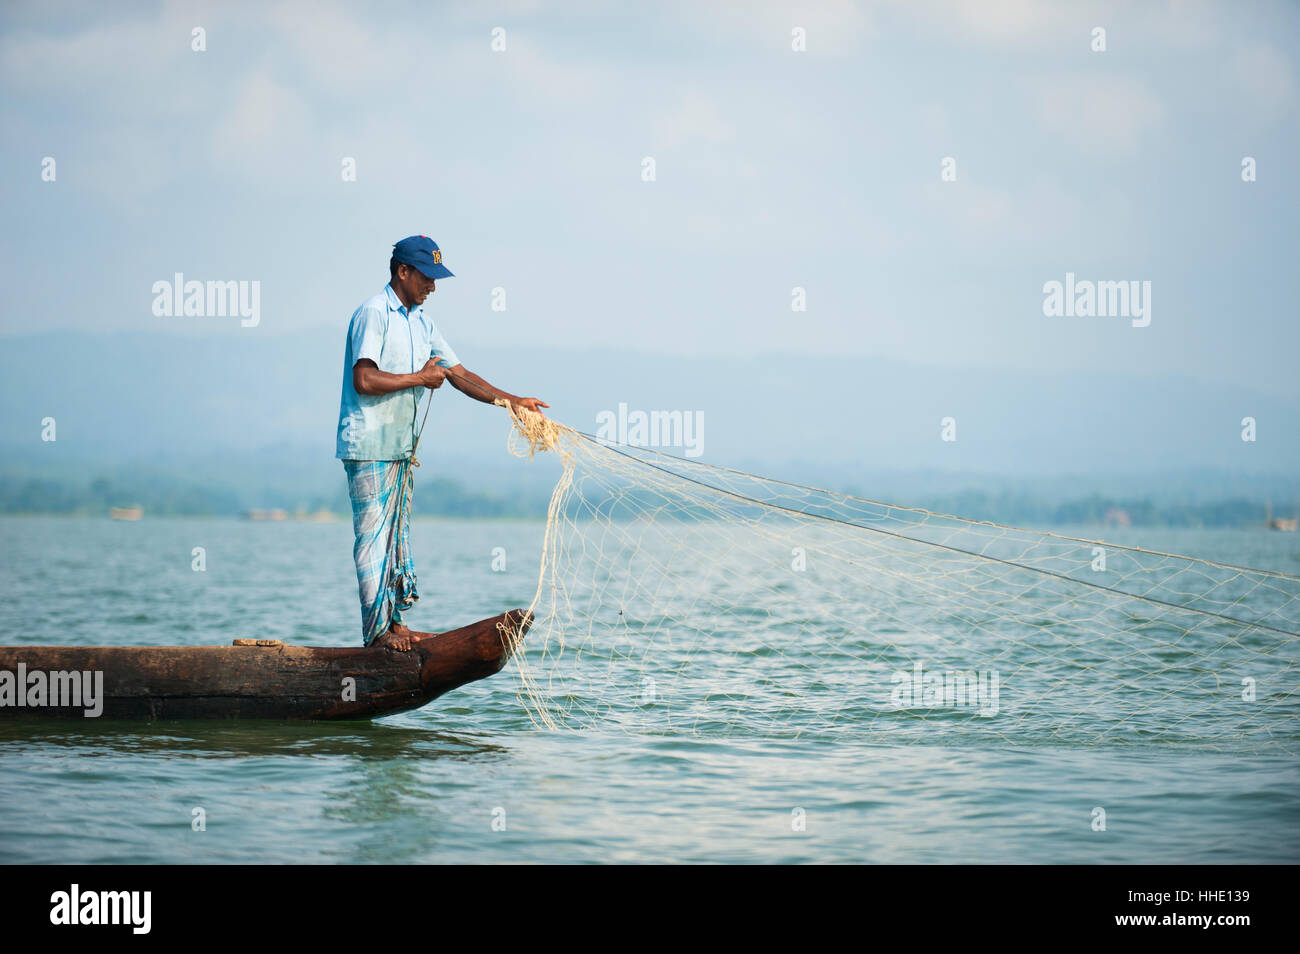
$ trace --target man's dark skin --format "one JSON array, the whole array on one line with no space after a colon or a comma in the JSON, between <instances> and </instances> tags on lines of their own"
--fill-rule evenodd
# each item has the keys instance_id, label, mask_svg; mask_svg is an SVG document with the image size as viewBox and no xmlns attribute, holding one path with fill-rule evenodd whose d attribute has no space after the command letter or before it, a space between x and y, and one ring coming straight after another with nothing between
<instances>
[{"instance_id":1,"label":"man's dark skin","mask_svg":"<svg viewBox=\"0 0 1300 954\"><path fill-rule=\"evenodd\" d=\"M492 404L498 399L506 400L516 407L544 413L539 409L550 406L538 398L517 396L496 388L482 378L458 364L445 369L430 358L421 370L414 373L399 374L381 371L372 359L359 359L353 367L353 385L358 394L379 395L420 386L436 390L446 380L463 393L484 403ZM435 289L435 280L428 278L413 266L398 264L389 283L407 311L421 304ZM414 631L399 623L392 623L388 631L370 643L406 652L416 642L433 637L437 634Z\"/></svg>"}]
</instances>

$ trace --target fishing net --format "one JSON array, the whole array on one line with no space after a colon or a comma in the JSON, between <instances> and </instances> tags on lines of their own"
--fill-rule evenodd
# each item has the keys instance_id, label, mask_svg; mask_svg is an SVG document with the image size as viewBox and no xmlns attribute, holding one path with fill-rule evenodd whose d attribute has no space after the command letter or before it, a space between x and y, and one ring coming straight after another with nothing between
<instances>
[{"instance_id":1,"label":"fishing net","mask_svg":"<svg viewBox=\"0 0 1300 954\"><path fill-rule=\"evenodd\" d=\"M780 737L848 731L888 742L996 740L1024 744L1177 741L1235 748L1256 742L1298 748L1297 659L1300 635L1300 576L904 508L594 438L530 411L513 412L509 448L517 456L558 453L564 468L550 501L531 631L516 652L521 698L536 722L550 727L617 726L652 732L728 735L740 726Z\"/></svg>"}]
</instances>

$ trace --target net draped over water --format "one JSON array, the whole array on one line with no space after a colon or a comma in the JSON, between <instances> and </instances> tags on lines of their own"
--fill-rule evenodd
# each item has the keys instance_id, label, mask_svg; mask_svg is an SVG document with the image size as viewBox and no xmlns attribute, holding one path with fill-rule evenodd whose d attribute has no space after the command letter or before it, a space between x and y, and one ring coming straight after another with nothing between
<instances>
[{"instance_id":1,"label":"net draped over water","mask_svg":"<svg viewBox=\"0 0 1300 954\"><path fill-rule=\"evenodd\" d=\"M1259 743L1299 750L1296 647L1300 646L1300 577L910 509L757 476L643 448L601 441L524 410L514 416L509 449L518 456L558 453L565 467L551 499L531 630L516 655L522 698L536 722L549 726L622 725L636 730L725 734L738 728L794 737L831 730L876 735L882 742L992 740L1022 743L1194 742L1230 749Z\"/></svg>"}]
</instances>

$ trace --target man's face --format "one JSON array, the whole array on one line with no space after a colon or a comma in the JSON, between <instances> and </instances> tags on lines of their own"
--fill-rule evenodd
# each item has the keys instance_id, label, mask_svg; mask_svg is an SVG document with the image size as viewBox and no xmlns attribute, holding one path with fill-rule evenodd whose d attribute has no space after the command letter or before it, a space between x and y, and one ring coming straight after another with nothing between
<instances>
[{"instance_id":1,"label":"man's face","mask_svg":"<svg viewBox=\"0 0 1300 954\"><path fill-rule=\"evenodd\" d=\"M435 292L435 280L426 277L415 267L403 264L398 266L397 278L404 296L416 305L422 304L429 294Z\"/></svg>"}]
</instances>

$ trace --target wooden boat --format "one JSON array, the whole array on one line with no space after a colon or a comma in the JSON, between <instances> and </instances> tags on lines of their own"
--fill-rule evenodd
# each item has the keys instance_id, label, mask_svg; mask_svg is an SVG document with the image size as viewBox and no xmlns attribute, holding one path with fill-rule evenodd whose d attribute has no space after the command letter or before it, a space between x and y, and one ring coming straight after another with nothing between
<instances>
[{"instance_id":1,"label":"wooden boat","mask_svg":"<svg viewBox=\"0 0 1300 954\"><path fill-rule=\"evenodd\" d=\"M94 673L103 673L99 718L136 720L259 719L361 720L417 708L451 690L500 671L534 620L529 612L519 608L419 642L408 653L385 648L333 648L290 646L276 640L236 640L232 646L148 647L0 646L0 718L86 718L88 699L78 698L75 704L50 705L70 700L70 673L79 673L90 689ZM43 703L35 704L34 682L48 681ZM57 679L62 681L57 699L52 687ZM23 704L13 694L17 687Z\"/></svg>"}]
</instances>

